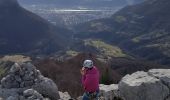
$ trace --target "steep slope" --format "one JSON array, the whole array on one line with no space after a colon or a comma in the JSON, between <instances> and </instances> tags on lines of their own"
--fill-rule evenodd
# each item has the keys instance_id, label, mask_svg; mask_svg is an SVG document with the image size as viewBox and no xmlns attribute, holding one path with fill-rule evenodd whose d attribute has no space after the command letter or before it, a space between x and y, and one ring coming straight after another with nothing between
<instances>
[{"instance_id":1,"label":"steep slope","mask_svg":"<svg viewBox=\"0 0 170 100\"><path fill-rule=\"evenodd\" d=\"M124 49L131 53L147 59L155 61L159 63L166 64L170 64L170 58L169 60L170 54L170 44L169 46L170 40L170 29L169 31L170 23L170 18L169 20L170 15L169 11L170 7L170 1L168 0L148 0L143 3L132 6L128 6L122 9L115 14L110 18L106 19L97 20L80 25L79 25L77 29L80 29L76 32L79 33L85 33L83 34L77 34L77 37L86 38L92 37L95 38L100 38L104 40L118 45Z\"/></svg>"},{"instance_id":2,"label":"steep slope","mask_svg":"<svg viewBox=\"0 0 170 100\"><path fill-rule=\"evenodd\" d=\"M38 16L26 10L19 6L17 0L1 0L0 3L0 45L1 51L0 49L0 54L15 53L35 52L41 53L40 52L48 53L57 51L64 48L64 47L69 39L66 39L65 36L67 36L69 31L68 30L55 27L50 24L45 20Z\"/></svg>"}]
</instances>

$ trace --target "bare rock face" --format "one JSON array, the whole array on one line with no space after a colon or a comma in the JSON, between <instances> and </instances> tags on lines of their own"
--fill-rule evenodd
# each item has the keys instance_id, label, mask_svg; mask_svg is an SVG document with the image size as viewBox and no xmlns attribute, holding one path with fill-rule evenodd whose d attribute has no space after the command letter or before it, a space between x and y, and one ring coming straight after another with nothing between
<instances>
[{"instance_id":1,"label":"bare rock face","mask_svg":"<svg viewBox=\"0 0 170 100\"><path fill-rule=\"evenodd\" d=\"M15 63L11 68L9 72L6 77L5 77L1 80L0 97L1 97L8 100L48 100L43 97L44 96L53 100L57 100L61 97L59 97L58 89L56 85L52 80L47 78L43 76L42 75L39 70L36 70L35 66L30 63L19 63L21 64ZM16 99L16 98L20 98L21 99Z\"/></svg>"},{"instance_id":2,"label":"bare rock face","mask_svg":"<svg viewBox=\"0 0 170 100\"><path fill-rule=\"evenodd\" d=\"M59 97L58 89L56 85L52 80L47 78L43 78L41 82L34 85L33 84L33 89L37 90L37 91L47 97L51 97L49 98L53 100L58 100L60 96Z\"/></svg>"},{"instance_id":3,"label":"bare rock face","mask_svg":"<svg viewBox=\"0 0 170 100\"><path fill-rule=\"evenodd\" d=\"M127 75L124 77L122 79L119 83L120 84L103 85L102 83L100 86L100 92L103 99L101 100L170 100L170 69L152 69L147 72L139 71L134 73L130 75Z\"/></svg>"},{"instance_id":4,"label":"bare rock face","mask_svg":"<svg viewBox=\"0 0 170 100\"><path fill-rule=\"evenodd\" d=\"M170 87L170 69L152 69L148 71L148 73L149 75L159 79L163 82L162 83L166 84L168 87L169 89Z\"/></svg>"},{"instance_id":5,"label":"bare rock face","mask_svg":"<svg viewBox=\"0 0 170 100\"><path fill-rule=\"evenodd\" d=\"M113 84L109 85L100 84L100 94L103 98L105 100L114 100L115 97L119 97L119 93L118 86L117 84Z\"/></svg>"},{"instance_id":6,"label":"bare rock face","mask_svg":"<svg viewBox=\"0 0 170 100\"><path fill-rule=\"evenodd\" d=\"M60 92L59 90L60 100L72 100L71 97L68 92Z\"/></svg>"},{"instance_id":7,"label":"bare rock face","mask_svg":"<svg viewBox=\"0 0 170 100\"><path fill-rule=\"evenodd\" d=\"M162 70L157 71L157 72L154 70L150 70L149 74L146 72L141 71L139 72L134 73L130 75L127 75L120 81L119 86L120 94L123 99L128 100L167 100L165 99L169 97L170 91L167 85L162 82L160 78L156 77L158 78L154 77L154 75L152 73L156 72L157 74L155 76L162 72ZM170 74L170 71L169 72Z\"/></svg>"},{"instance_id":8,"label":"bare rock face","mask_svg":"<svg viewBox=\"0 0 170 100\"><path fill-rule=\"evenodd\" d=\"M39 93L33 89L28 89L23 92L23 97L21 97L19 98L27 99L31 100L38 99L42 100L43 98L43 96Z\"/></svg>"}]
</instances>

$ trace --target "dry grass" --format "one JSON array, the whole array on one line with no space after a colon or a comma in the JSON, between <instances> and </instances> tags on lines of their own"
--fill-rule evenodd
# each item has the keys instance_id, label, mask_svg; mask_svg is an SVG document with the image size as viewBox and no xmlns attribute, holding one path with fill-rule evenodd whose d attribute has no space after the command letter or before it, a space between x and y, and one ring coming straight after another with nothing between
<instances>
[{"instance_id":1,"label":"dry grass","mask_svg":"<svg viewBox=\"0 0 170 100\"><path fill-rule=\"evenodd\" d=\"M0 61L8 61L20 63L20 62L24 62L31 61L31 59L32 58L21 55L7 55L5 56L1 58L0 57Z\"/></svg>"}]
</instances>

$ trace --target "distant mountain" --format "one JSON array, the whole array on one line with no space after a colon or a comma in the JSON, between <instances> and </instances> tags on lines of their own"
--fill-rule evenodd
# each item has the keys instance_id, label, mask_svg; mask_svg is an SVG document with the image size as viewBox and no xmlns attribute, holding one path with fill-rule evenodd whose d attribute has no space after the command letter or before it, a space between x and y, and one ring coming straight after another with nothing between
<instances>
[{"instance_id":1,"label":"distant mountain","mask_svg":"<svg viewBox=\"0 0 170 100\"><path fill-rule=\"evenodd\" d=\"M56 27L55 27L49 23L49 22L34 14L26 10L19 6L18 2L15 0L0 0L0 49L0 54L17 53L33 52L40 53L46 53L55 52L66 47L68 43L68 42L66 38L69 32L68 30Z\"/></svg>"},{"instance_id":2,"label":"distant mountain","mask_svg":"<svg viewBox=\"0 0 170 100\"><path fill-rule=\"evenodd\" d=\"M129 5L141 2L142 1L144 0L18 0L23 4L54 4L61 7L62 6L66 7L70 6L69 7L78 6L82 6L97 7L105 7L120 6L125 5L129 4Z\"/></svg>"},{"instance_id":3,"label":"distant mountain","mask_svg":"<svg viewBox=\"0 0 170 100\"><path fill-rule=\"evenodd\" d=\"M170 64L170 27L170 15L169 11L170 7L170 1L168 0L148 0L143 3L132 6L128 6L122 9L116 13L110 18L98 20L93 21L82 24L77 27L76 26L77 32L79 34L75 35L80 38L99 38L111 43L115 45L118 45L130 53L147 59L150 60L155 61L162 64Z\"/></svg>"}]
</instances>

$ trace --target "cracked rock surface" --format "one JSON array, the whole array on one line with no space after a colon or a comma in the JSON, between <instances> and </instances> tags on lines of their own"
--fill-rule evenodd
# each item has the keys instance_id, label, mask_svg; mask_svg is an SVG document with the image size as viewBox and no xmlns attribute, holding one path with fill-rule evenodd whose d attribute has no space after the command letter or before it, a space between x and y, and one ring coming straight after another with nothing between
<instances>
[{"instance_id":1,"label":"cracked rock surface","mask_svg":"<svg viewBox=\"0 0 170 100\"><path fill-rule=\"evenodd\" d=\"M114 97L119 97L118 85L117 84L113 84L109 85L100 84L100 88L99 86L100 90L100 94L103 98L103 100L114 100Z\"/></svg>"},{"instance_id":2,"label":"cracked rock surface","mask_svg":"<svg viewBox=\"0 0 170 100\"><path fill-rule=\"evenodd\" d=\"M170 97L170 70L164 69L152 69L147 72L139 71L134 73L130 75L127 75L119 82L118 87L120 92L120 96L125 100L170 100L169 95Z\"/></svg>"}]
</instances>

